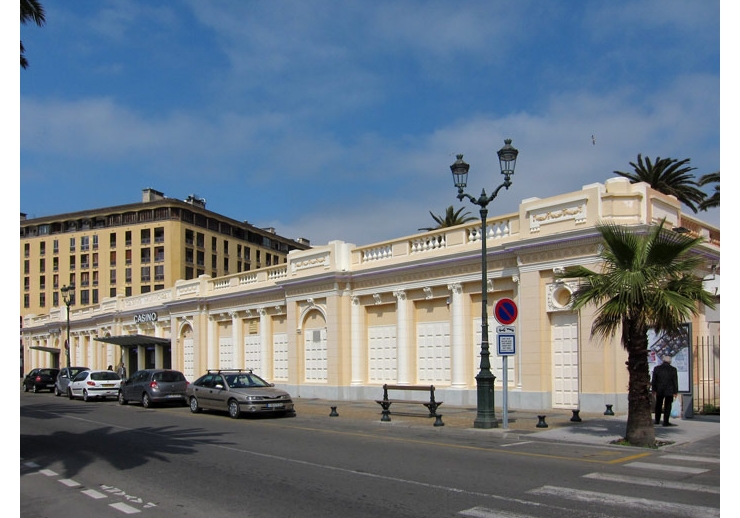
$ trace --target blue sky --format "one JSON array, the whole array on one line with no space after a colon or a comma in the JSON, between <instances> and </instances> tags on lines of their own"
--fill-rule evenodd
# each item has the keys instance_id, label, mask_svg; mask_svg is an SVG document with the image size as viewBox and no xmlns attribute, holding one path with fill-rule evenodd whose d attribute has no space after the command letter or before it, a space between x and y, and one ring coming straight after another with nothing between
<instances>
[{"instance_id":1,"label":"blue sky","mask_svg":"<svg viewBox=\"0 0 740 518\"><path fill-rule=\"evenodd\" d=\"M638 153L651 157L690 158L697 177L720 169L720 1L670 0L606 1L329 1L173 0L165 3L134 0L43 0L47 25L19 27L30 67L20 71L20 211L34 217L141 201L141 189L151 187L179 200L194 194L206 199L208 209L262 227L274 227L281 236L308 238L314 246L338 239L361 245L408 235L433 224L429 211L441 215L449 204L478 215L475 205L457 200L449 168L459 152L470 165L469 193L491 192L501 181L496 154L507 137L520 152L513 186L489 205L490 216L514 212L522 199L556 195L611 178L614 170L630 171ZM698 213L700 219L719 226L719 210Z\"/></svg>"}]
</instances>

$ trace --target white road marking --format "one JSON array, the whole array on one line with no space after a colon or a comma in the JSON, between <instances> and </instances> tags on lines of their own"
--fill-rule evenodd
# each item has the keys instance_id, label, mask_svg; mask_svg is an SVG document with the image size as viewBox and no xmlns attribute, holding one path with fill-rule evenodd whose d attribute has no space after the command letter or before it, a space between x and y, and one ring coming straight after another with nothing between
<instances>
[{"instance_id":1,"label":"white road marking","mask_svg":"<svg viewBox=\"0 0 740 518\"><path fill-rule=\"evenodd\" d=\"M660 480L603 473L592 473L583 476L584 478L640 485L646 486L663 488L719 494L721 488L697 484L678 482Z\"/></svg>"},{"instance_id":2,"label":"white road marking","mask_svg":"<svg viewBox=\"0 0 740 518\"><path fill-rule=\"evenodd\" d=\"M38 472L44 475L50 477L54 476L58 476L58 473L54 472L53 470L47 469L43 469Z\"/></svg>"},{"instance_id":3,"label":"white road marking","mask_svg":"<svg viewBox=\"0 0 740 518\"><path fill-rule=\"evenodd\" d=\"M719 464L721 459L714 457L699 457L683 455L671 454L663 455L660 458L667 459L685 461L699 462L714 463Z\"/></svg>"},{"instance_id":4,"label":"white road marking","mask_svg":"<svg viewBox=\"0 0 740 518\"><path fill-rule=\"evenodd\" d=\"M459 512L457 515L472 518L531 518L531 515L525 515L489 509L484 507L476 507Z\"/></svg>"},{"instance_id":5,"label":"white road marking","mask_svg":"<svg viewBox=\"0 0 740 518\"><path fill-rule=\"evenodd\" d=\"M656 501L652 499L639 498L608 494L601 492L585 491L553 486L545 486L529 491L527 493L542 496L552 496L576 501L612 505L644 513L647 516L656 511ZM660 512L673 516L691 518L698 516L705 518L713 517L720 518L720 512L718 508L680 504L663 500L660 504Z\"/></svg>"},{"instance_id":6,"label":"white road marking","mask_svg":"<svg viewBox=\"0 0 740 518\"><path fill-rule=\"evenodd\" d=\"M94 499L98 499L109 498L104 494L92 489L87 489L89 490L84 490L80 492L85 495Z\"/></svg>"},{"instance_id":7,"label":"white road marking","mask_svg":"<svg viewBox=\"0 0 740 518\"><path fill-rule=\"evenodd\" d=\"M140 510L128 505L124 503L116 503L114 504L110 504L110 507L114 508L126 514L134 514L142 512Z\"/></svg>"},{"instance_id":8,"label":"white road marking","mask_svg":"<svg viewBox=\"0 0 740 518\"><path fill-rule=\"evenodd\" d=\"M682 466L666 465L654 464L643 462L633 462L624 465L641 469L646 469L662 471L678 472L692 474L701 474L709 471L708 469L696 468Z\"/></svg>"},{"instance_id":9,"label":"white road marking","mask_svg":"<svg viewBox=\"0 0 740 518\"><path fill-rule=\"evenodd\" d=\"M528 444L532 442L533 441L525 441L521 442L509 444L501 445L499 446L504 447L518 446Z\"/></svg>"},{"instance_id":10,"label":"white road marking","mask_svg":"<svg viewBox=\"0 0 740 518\"><path fill-rule=\"evenodd\" d=\"M60 479L59 482L69 487L76 487L81 485L81 484L71 479Z\"/></svg>"}]
</instances>

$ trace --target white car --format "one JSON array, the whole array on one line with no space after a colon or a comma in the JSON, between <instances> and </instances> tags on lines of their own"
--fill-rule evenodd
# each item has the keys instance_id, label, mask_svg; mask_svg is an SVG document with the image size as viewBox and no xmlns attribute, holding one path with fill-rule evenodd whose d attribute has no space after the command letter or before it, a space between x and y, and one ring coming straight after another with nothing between
<instances>
[{"instance_id":1,"label":"white car","mask_svg":"<svg viewBox=\"0 0 740 518\"><path fill-rule=\"evenodd\" d=\"M72 382L68 385L67 392L69 399L80 397L86 402L96 398L104 399L107 397L117 398L122 381L119 375L115 372L107 370L87 370L79 373L73 378Z\"/></svg>"}]
</instances>

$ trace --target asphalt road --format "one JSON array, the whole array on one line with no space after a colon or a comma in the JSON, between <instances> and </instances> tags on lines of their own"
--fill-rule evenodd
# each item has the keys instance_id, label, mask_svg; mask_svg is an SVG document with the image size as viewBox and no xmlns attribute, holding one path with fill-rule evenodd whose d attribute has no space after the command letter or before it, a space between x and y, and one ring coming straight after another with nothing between
<instances>
[{"instance_id":1,"label":"asphalt road","mask_svg":"<svg viewBox=\"0 0 740 518\"><path fill-rule=\"evenodd\" d=\"M185 407L145 409L137 405L120 406L114 401L85 403L45 394L20 394L20 515L30 517L74 516L79 518L135 514L154 517L420 517L572 517L719 516L719 459L641 449L531 441L469 429L406 425L345 419L305 413L289 418L244 418L234 421L225 414L193 414Z\"/></svg>"}]
</instances>

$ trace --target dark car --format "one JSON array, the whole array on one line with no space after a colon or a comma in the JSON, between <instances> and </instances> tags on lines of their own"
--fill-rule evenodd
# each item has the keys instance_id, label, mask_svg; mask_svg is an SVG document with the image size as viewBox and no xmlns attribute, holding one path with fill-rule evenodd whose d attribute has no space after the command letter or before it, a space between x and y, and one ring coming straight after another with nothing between
<instances>
[{"instance_id":1,"label":"dark car","mask_svg":"<svg viewBox=\"0 0 740 518\"><path fill-rule=\"evenodd\" d=\"M49 390L51 393L54 389L56 378L59 372L59 369L49 368L38 368L30 371L24 378L22 383L23 391L26 392L30 391L36 393L43 390Z\"/></svg>"},{"instance_id":2,"label":"dark car","mask_svg":"<svg viewBox=\"0 0 740 518\"><path fill-rule=\"evenodd\" d=\"M53 390L56 396L67 395L67 389L72 379L78 374L83 371L90 370L88 367L81 367L64 367L61 369L56 377L54 388Z\"/></svg>"},{"instance_id":3,"label":"dark car","mask_svg":"<svg viewBox=\"0 0 740 518\"><path fill-rule=\"evenodd\" d=\"M181 404L187 404L186 390L189 383L181 371L167 369L147 369L137 371L122 383L118 396L118 400L121 405L125 405L130 401L140 402L146 409L155 404L173 402Z\"/></svg>"},{"instance_id":4,"label":"dark car","mask_svg":"<svg viewBox=\"0 0 740 518\"><path fill-rule=\"evenodd\" d=\"M187 387L188 399L191 412L198 413L203 409L227 411L232 418L236 418L245 413L272 413L282 415L295 415L293 402L290 394L276 387L250 371L236 370L209 371Z\"/></svg>"}]
</instances>

